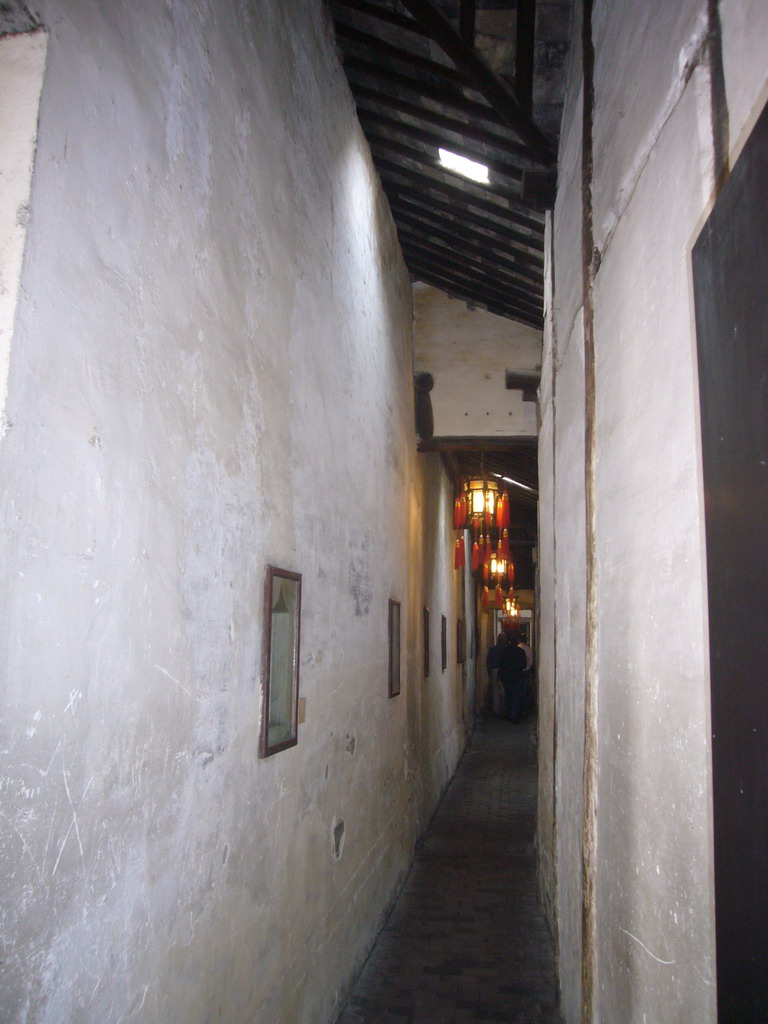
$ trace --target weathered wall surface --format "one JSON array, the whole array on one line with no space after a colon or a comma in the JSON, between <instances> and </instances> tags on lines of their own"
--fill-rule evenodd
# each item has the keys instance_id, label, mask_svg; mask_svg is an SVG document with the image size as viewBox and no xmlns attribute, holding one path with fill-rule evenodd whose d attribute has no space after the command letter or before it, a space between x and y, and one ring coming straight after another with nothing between
<instances>
[{"instance_id":1,"label":"weathered wall surface","mask_svg":"<svg viewBox=\"0 0 768 1024\"><path fill-rule=\"evenodd\" d=\"M135 3L44 0L38 7L50 34L25 259L10 366L7 410L10 426L2 444L2 759L2 1013L5 1021L78 1022L328 1021L371 940L464 741L455 663L425 683L416 656L422 603L455 625L457 594L448 539L432 538L433 577L426 580L422 512L448 515L449 496L440 468L416 460L413 425L411 288L319 3ZM296 748L258 760L263 583L266 562L303 573L300 687L307 707ZM387 698L387 607L390 596L403 602L403 693Z\"/></svg>"},{"instance_id":2,"label":"weathered wall surface","mask_svg":"<svg viewBox=\"0 0 768 1024\"><path fill-rule=\"evenodd\" d=\"M581 233L581 121L580 66L572 59L569 76L570 86L560 150L558 201L552 217L553 252L549 264L550 303L540 399L542 426L540 442L540 549L541 631L539 686L540 692L540 734L547 739L540 753L539 803L539 842L542 885L555 937L565 1020L578 1021L580 1009L581 941L581 866L585 626L584 345L581 312L582 283L580 255Z\"/></svg>"},{"instance_id":3,"label":"weathered wall surface","mask_svg":"<svg viewBox=\"0 0 768 1024\"><path fill-rule=\"evenodd\" d=\"M0 437L6 430L4 412L10 348L28 220L28 207L37 132L38 108L45 64L47 37L45 31L21 31L10 35L11 27L0 18L0 33L7 31L7 35L0 37L0 95L3 99L0 109L0 269Z\"/></svg>"},{"instance_id":4,"label":"weathered wall surface","mask_svg":"<svg viewBox=\"0 0 768 1024\"><path fill-rule=\"evenodd\" d=\"M420 556L423 574L421 605L416 594L410 602L413 618L409 632L414 662L411 678L420 701L419 724L420 734L416 747L424 752L423 791L420 821L426 823L452 774L463 750L467 731L473 721L465 711L472 692L463 682L461 666L457 663L456 652L457 619L461 613L463 598L461 574L453 570L453 549L455 534L452 527L453 505L453 489L438 454L423 454L417 459L423 472L420 493L420 504L416 518L421 538ZM446 668L442 661L442 616L446 619ZM425 637L423 631L423 608L429 611L429 635ZM424 642L429 646L429 674L425 675Z\"/></svg>"},{"instance_id":5,"label":"weathered wall surface","mask_svg":"<svg viewBox=\"0 0 768 1024\"><path fill-rule=\"evenodd\" d=\"M716 1019L715 1001L705 578L695 350L689 270L690 250L714 196L713 97L708 7L704 1L596 4L594 10L595 82L593 205L599 265L592 290L596 360L596 564L598 583L597 640L597 821L594 1020L605 1021L711 1022ZM580 867L568 867L562 859L575 856L582 802L566 766L575 770L582 758L583 730L578 728L578 695L563 692L578 678L578 664L563 663L578 646L579 595L575 585L586 561L572 522L581 512L574 467L581 457L576 437L583 432L583 408L578 364L582 261L579 226L583 197L572 182L579 169L580 81L574 74L561 154L559 196L554 218L555 314L553 329L559 359L554 388L542 389L544 421L555 452L542 466L542 489L553 493L557 553L542 550L543 609L555 605L557 673L548 683L556 696L555 866L543 874L548 893L556 890L563 1008L568 1024L581 1022L579 963L564 935L580 919ZM764 4L724 2L719 5L732 158L766 98L768 14Z\"/></svg>"},{"instance_id":6,"label":"weathered wall surface","mask_svg":"<svg viewBox=\"0 0 768 1024\"><path fill-rule=\"evenodd\" d=\"M541 363L541 331L480 309L470 310L464 302L450 298L433 287L418 283L414 290L414 358L416 370L432 373L435 383L431 394L436 436L535 435L537 430L536 406L534 402L524 402L520 391L506 390L505 371L538 374Z\"/></svg>"},{"instance_id":7,"label":"weathered wall surface","mask_svg":"<svg viewBox=\"0 0 768 1024\"><path fill-rule=\"evenodd\" d=\"M538 527L538 586L536 612L536 650L538 738L538 781L536 834L539 892L557 944L555 825L556 800L554 774L557 749L555 703L557 670L555 652L556 632L555 575L556 537L554 529L554 456L556 440L556 425L554 411L556 392L555 364L557 343L554 327L552 255L552 219L549 215L546 222L544 320L541 381L539 391L540 424L538 442L539 480Z\"/></svg>"}]
</instances>

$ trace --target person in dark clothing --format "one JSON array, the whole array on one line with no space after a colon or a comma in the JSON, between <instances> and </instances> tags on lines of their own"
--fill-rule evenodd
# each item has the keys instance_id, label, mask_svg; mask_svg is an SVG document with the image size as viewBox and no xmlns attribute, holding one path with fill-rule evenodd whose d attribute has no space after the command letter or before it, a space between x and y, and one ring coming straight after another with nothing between
<instances>
[{"instance_id":1,"label":"person in dark clothing","mask_svg":"<svg viewBox=\"0 0 768 1024\"><path fill-rule=\"evenodd\" d=\"M499 660L501 652L508 642L505 633L500 632L494 645L489 648L486 659L486 664L488 675L488 694L493 712L500 715L502 711L502 702L499 693L500 685L498 675Z\"/></svg>"},{"instance_id":2,"label":"person in dark clothing","mask_svg":"<svg viewBox=\"0 0 768 1024\"><path fill-rule=\"evenodd\" d=\"M500 651L498 674L504 689L506 718L514 722L519 722L522 716L525 691L525 680L526 654L518 645L520 638L519 634L512 632L508 634L508 644Z\"/></svg>"}]
</instances>

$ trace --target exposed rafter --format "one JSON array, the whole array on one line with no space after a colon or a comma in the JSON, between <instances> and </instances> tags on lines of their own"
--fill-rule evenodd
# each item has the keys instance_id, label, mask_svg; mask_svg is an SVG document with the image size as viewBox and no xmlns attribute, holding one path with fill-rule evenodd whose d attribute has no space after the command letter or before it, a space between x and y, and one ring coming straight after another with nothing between
<instances>
[{"instance_id":1,"label":"exposed rafter","mask_svg":"<svg viewBox=\"0 0 768 1024\"><path fill-rule=\"evenodd\" d=\"M517 21L516 44L515 77L515 88L518 100L522 110L529 114L532 108L533 92L535 30L536 0L517 0Z\"/></svg>"},{"instance_id":2,"label":"exposed rafter","mask_svg":"<svg viewBox=\"0 0 768 1024\"><path fill-rule=\"evenodd\" d=\"M498 132L453 116L447 115L439 110L411 102L396 95L382 93L381 89L357 84L355 91L357 100L372 101L377 104L396 107L399 115L405 115L419 122L423 122L435 128L442 129L473 143L480 143L477 147L470 145L478 156L485 155L480 146L493 147L507 153L511 158L526 159L526 149L520 143ZM429 141L429 136L423 136L425 141ZM519 180L519 173L513 176Z\"/></svg>"},{"instance_id":3,"label":"exposed rafter","mask_svg":"<svg viewBox=\"0 0 768 1024\"><path fill-rule=\"evenodd\" d=\"M460 30L461 38L468 47L474 48L475 42L475 32L476 4L475 0L460 0Z\"/></svg>"},{"instance_id":4,"label":"exposed rafter","mask_svg":"<svg viewBox=\"0 0 768 1024\"><path fill-rule=\"evenodd\" d=\"M345 69L400 238L404 257L413 276L466 302L538 328L542 325L544 216L553 194L555 140L537 128L531 109L537 0L329 0ZM511 32L508 62L500 71L491 68L481 51L488 25L506 25ZM487 167L489 179L485 184L471 181L442 165L437 154L443 148ZM514 71L515 90L508 84Z\"/></svg>"},{"instance_id":5,"label":"exposed rafter","mask_svg":"<svg viewBox=\"0 0 768 1024\"><path fill-rule=\"evenodd\" d=\"M545 166L554 164L556 157L554 148L524 111L515 96L500 78L496 76L473 47L468 46L447 20L429 0L399 0L419 24L442 48L458 69L464 73L470 86L480 93L497 112L516 132L527 145L532 156Z\"/></svg>"}]
</instances>

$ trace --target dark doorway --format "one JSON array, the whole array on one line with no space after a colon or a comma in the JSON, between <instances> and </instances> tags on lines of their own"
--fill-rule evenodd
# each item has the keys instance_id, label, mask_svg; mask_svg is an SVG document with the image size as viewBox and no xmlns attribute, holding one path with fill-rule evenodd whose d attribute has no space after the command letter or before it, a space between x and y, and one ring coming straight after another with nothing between
<instances>
[{"instance_id":1,"label":"dark doorway","mask_svg":"<svg viewBox=\"0 0 768 1024\"><path fill-rule=\"evenodd\" d=\"M693 271L699 359L709 598L714 808L715 898L716 906L718 1006L719 1024L766 1024L768 1018L768 116L766 106L693 250Z\"/></svg>"}]
</instances>

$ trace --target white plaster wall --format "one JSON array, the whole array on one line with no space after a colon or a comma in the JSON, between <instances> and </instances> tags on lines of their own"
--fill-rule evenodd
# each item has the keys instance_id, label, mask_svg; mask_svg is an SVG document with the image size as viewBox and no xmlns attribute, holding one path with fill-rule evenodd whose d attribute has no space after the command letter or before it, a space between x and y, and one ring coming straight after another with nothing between
<instances>
[{"instance_id":1,"label":"white plaster wall","mask_svg":"<svg viewBox=\"0 0 768 1024\"><path fill-rule=\"evenodd\" d=\"M29 213L28 205L37 132L38 107L44 72L47 37L43 30L0 37L0 437L4 434L6 427L4 412L11 341Z\"/></svg>"},{"instance_id":2,"label":"white plaster wall","mask_svg":"<svg viewBox=\"0 0 768 1024\"><path fill-rule=\"evenodd\" d=\"M536 658L538 737L538 789L536 834L539 889L547 918L553 930L557 947L555 821L555 764L557 749L556 735L555 692L556 671L555 642L556 637L554 495L555 490L554 455L556 440L556 425L554 413L556 386L555 364L557 357L557 339L554 328L551 215L547 220L545 252L545 296L542 371L539 392L540 422L538 441L539 481L538 524L538 562L536 608Z\"/></svg>"},{"instance_id":3,"label":"white plaster wall","mask_svg":"<svg viewBox=\"0 0 768 1024\"><path fill-rule=\"evenodd\" d=\"M433 408L435 436L476 436L535 435L538 429L535 402L523 402L522 391L506 390L505 371L537 374L541 365L541 331L483 310L470 310L464 302L450 298L436 288L417 283L414 288L414 359L416 372L430 372L434 378L434 387L430 394Z\"/></svg>"},{"instance_id":4,"label":"white plaster wall","mask_svg":"<svg viewBox=\"0 0 768 1024\"><path fill-rule=\"evenodd\" d=\"M425 498L427 511L422 520L424 527L423 554L425 603L430 613L429 648L429 677L422 676L423 703L427 713L423 721L422 748L429 752L432 775L431 790L428 794L427 806L432 809L453 772L464 746L465 734L465 696L460 667L456 660L456 610L461 607L462 577L452 568L455 533L453 529L453 488L447 476L440 455L433 454L419 457L425 459ZM446 647L447 663L443 671L441 641L442 616L446 617L447 641Z\"/></svg>"},{"instance_id":5,"label":"white plaster wall","mask_svg":"<svg viewBox=\"0 0 768 1024\"><path fill-rule=\"evenodd\" d=\"M608 793L616 812L600 814L598 845L601 871L598 891L601 973L601 1011L606 1017L638 1021L653 1007L663 1008L666 1021L714 1020L713 925L710 887L708 701L704 636L704 593L696 418L695 340L690 331L687 246L712 183L710 154L696 145L701 106L699 90L709 91L706 70L698 69L660 134L604 259L595 290L598 388L598 553L600 577L600 678L599 793ZM649 348L663 338L664 360L648 360ZM666 189L669 181L688 183L687 189Z\"/></svg>"},{"instance_id":6,"label":"white plaster wall","mask_svg":"<svg viewBox=\"0 0 768 1024\"><path fill-rule=\"evenodd\" d=\"M768 36L768 6L761 0L720 0L720 13L723 37L723 57L731 138L731 164L735 161L768 97L768 69L765 58L765 40Z\"/></svg>"},{"instance_id":7,"label":"white plaster wall","mask_svg":"<svg viewBox=\"0 0 768 1024\"><path fill-rule=\"evenodd\" d=\"M595 5L593 24L595 54L595 104L594 136L595 184L594 237L596 246L602 250L646 166L649 153L685 88L686 75L698 59L708 30L706 4L700 0L647 0L641 6L626 0L611 5L598 1Z\"/></svg>"},{"instance_id":8,"label":"white plaster wall","mask_svg":"<svg viewBox=\"0 0 768 1024\"><path fill-rule=\"evenodd\" d=\"M406 768L411 787L407 798L417 834L423 832L445 787L450 780L463 751L473 719L468 710L473 698L474 671L462 669L456 658L456 638L457 620L464 605L464 593L461 575L453 569L453 490L439 454L418 455L415 466L417 473L412 494L410 564L420 569L409 577L408 614L409 648L407 652L409 687L407 694L409 749L413 752ZM423 608L429 610L429 675L424 674ZM445 614L447 627L446 670L442 669L441 618Z\"/></svg>"},{"instance_id":9,"label":"white plaster wall","mask_svg":"<svg viewBox=\"0 0 768 1024\"><path fill-rule=\"evenodd\" d=\"M705 580L695 346L689 273L690 249L712 201L714 186L710 74L702 44L707 26L705 2L604 3L595 3L594 225L601 261L594 288L596 368L596 553L598 580L597 980L595 1021L708 1023L716 1020L710 814ZM567 682L578 675L578 642L580 597L574 588L586 556L568 513L581 514L574 467L580 458L576 438L583 429L583 379L578 366L581 196L574 184L578 172L579 82L574 74L566 107L555 221L555 334L560 360L549 408L541 416L555 444L554 462L542 462L541 492L553 494L556 559L550 580L542 573L542 610L556 604L556 620L549 637L557 652L556 772L555 814L560 975L565 1020L580 1021L578 960L564 934L570 920L575 934L580 898L576 867L562 861L580 856L575 828L581 794L567 772L579 764L584 733L565 724L578 718L578 685L566 695ZM763 5L725 1L720 6L733 158L766 98L768 21ZM542 534L542 567L547 561Z\"/></svg>"},{"instance_id":10,"label":"white plaster wall","mask_svg":"<svg viewBox=\"0 0 768 1024\"><path fill-rule=\"evenodd\" d=\"M583 813L582 802L584 706L585 612L586 601L585 558L584 425L584 353L582 321L578 316L571 334L564 339L557 374L557 447L555 455L555 600L557 612L557 631L555 641L557 672L555 704L558 744L555 772L557 811L556 846L559 967L563 981L563 1015L566 1022L577 1022L580 1018L582 839Z\"/></svg>"},{"instance_id":11,"label":"white plaster wall","mask_svg":"<svg viewBox=\"0 0 768 1024\"><path fill-rule=\"evenodd\" d=\"M448 520L449 492L441 470L416 459L413 414L410 284L319 2L148 2L42 0L39 14L50 32L27 248L11 358L7 411L11 426L0 447L5 581L0 589L2 647L2 990L5 1021L66 1022L330 1021L409 863L412 847L460 753L464 730L454 668L426 689L414 662L423 600L455 622L457 597L448 538L434 537L435 576L424 582L419 506ZM301 691L307 706L297 746L261 762L258 758L263 573L267 561L303 573ZM387 602L403 601L403 694L387 698ZM331 834L342 821L344 842L336 857Z\"/></svg>"},{"instance_id":12,"label":"white plaster wall","mask_svg":"<svg viewBox=\"0 0 768 1024\"><path fill-rule=\"evenodd\" d=\"M550 281L552 316L549 341L547 386L541 390L540 485L540 515L547 528L540 536L541 636L539 659L540 736L551 736L553 768L543 767L540 776L540 800L551 805L553 818L550 827L543 816L539 820L540 856L551 926L557 939L558 967L564 1020L569 1024L580 1021L581 947L581 852L583 813L582 784L583 763L585 612L584 366L582 317L581 230L581 119L580 63L572 60L559 158L557 202L552 216L553 252ZM551 774L554 793L542 792ZM542 766L546 755L545 746L539 753Z\"/></svg>"}]
</instances>

